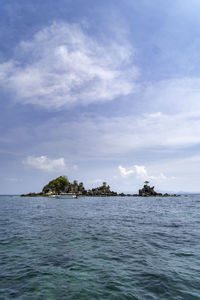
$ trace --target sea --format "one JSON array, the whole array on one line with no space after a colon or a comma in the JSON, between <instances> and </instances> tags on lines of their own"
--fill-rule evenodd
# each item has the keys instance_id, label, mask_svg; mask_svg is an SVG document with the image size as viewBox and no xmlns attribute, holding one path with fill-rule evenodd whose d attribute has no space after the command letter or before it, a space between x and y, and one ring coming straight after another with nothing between
<instances>
[{"instance_id":1,"label":"sea","mask_svg":"<svg viewBox=\"0 0 200 300\"><path fill-rule=\"evenodd\" d=\"M191 300L200 299L200 195L183 195L179 197L160 198L156 197L81 197L77 199L60 199L39 197L33 198L14 196L0 196L0 299L39 300L53 300L72 299L76 300L103 299L123 300L128 299Z\"/></svg>"}]
</instances>

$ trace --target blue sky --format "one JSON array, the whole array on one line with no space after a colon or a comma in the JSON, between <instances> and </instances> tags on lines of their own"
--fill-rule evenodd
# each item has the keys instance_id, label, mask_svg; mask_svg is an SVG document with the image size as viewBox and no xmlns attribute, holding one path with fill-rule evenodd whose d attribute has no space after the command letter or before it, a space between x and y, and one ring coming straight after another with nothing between
<instances>
[{"instance_id":1,"label":"blue sky","mask_svg":"<svg viewBox=\"0 0 200 300\"><path fill-rule=\"evenodd\" d=\"M85 183L86 189L96 186L107 180L113 190L127 192L136 192L146 179L162 191L182 191L199 192L200 156L199 150L200 140L200 21L199 16L200 4L199 0L150 0L130 0L116 1L112 0L34 1L1 0L0 23L0 91L1 107L0 130L0 193L12 194L33 191L40 191L46 182L60 175L67 175L71 181L76 179Z\"/></svg>"}]
</instances>

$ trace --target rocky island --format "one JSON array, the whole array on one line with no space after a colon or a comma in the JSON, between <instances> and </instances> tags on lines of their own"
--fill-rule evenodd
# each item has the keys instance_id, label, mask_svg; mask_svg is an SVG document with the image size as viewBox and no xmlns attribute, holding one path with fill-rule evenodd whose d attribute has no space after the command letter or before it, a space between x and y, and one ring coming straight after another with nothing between
<instances>
[{"instance_id":1,"label":"rocky island","mask_svg":"<svg viewBox=\"0 0 200 300\"><path fill-rule=\"evenodd\" d=\"M147 184L150 182L146 181L143 183L145 183L144 187L141 189L139 189L139 195L137 196L146 197L150 197L154 196L155 198L155 196L160 197L174 197L179 196L175 194L171 195L167 193L163 193L165 194L155 192L154 187L155 186L151 187Z\"/></svg>"},{"instance_id":2,"label":"rocky island","mask_svg":"<svg viewBox=\"0 0 200 300\"><path fill-rule=\"evenodd\" d=\"M119 194L116 192L110 190L110 186L105 182L103 182L102 186L87 190L84 188L84 184L82 182L78 183L75 179L71 184L68 179L68 178L64 176L62 176L50 181L48 184L43 187L42 192L38 193L34 193L22 194L21 196L31 197L44 196L50 197L58 195L67 195L88 196L121 196L121 195L125 196L125 194Z\"/></svg>"},{"instance_id":3,"label":"rocky island","mask_svg":"<svg viewBox=\"0 0 200 300\"><path fill-rule=\"evenodd\" d=\"M38 193L34 193L34 192L26 194L22 194L21 196L24 197L36 197L40 196L51 197L62 195L66 195L87 196L97 196L101 197L118 196L125 197L123 196L146 197L158 196L161 197L173 197L178 195L170 195L166 193L164 194L155 192L154 187L151 187L147 184L150 182L146 181L144 182L145 184L143 188L139 190L139 194L130 194L118 193L110 190L110 187L105 181L101 186L87 190L85 188L83 182L78 183L78 181L74 180L73 183L70 183L67 177L63 176L58 177L58 178L51 180L48 184L43 187L42 192Z\"/></svg>"}]
</instances>

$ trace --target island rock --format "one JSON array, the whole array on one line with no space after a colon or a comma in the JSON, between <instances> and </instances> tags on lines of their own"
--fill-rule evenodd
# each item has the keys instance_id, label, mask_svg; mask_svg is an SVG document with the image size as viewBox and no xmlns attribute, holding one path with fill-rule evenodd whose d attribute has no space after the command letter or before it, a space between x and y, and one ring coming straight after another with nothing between
<instances>
[{"instance_id":1,"label":"island rock","mask_svg":"<svg viewBox=\"0 0 200 300\"><path fill-rule=\"evenodd\" d=\"M179 196L175 194L171 195L167 193L163 194L162 193L158 193L154 190L154 186L152 187L151 187L148 185L146 183L142 189L139 189L139 195L137 196L146 197L158 196L161 197L174 197Z\"/></svg>"}]
</instances>

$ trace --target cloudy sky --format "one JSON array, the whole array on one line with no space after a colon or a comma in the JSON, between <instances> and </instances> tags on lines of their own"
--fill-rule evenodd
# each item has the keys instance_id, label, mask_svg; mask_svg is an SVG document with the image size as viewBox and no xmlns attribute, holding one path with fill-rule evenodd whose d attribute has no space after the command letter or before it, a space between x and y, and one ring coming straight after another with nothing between
<instances>
[{"instance_id":1,"label":"cloudy sky","mask_svg":"<svg viewBox=\"0 0 200 300\"><path fill-rule=\"evenodd\" d=\"M0 129L0 194L13 194L38 191L50 180L60 175L66 175L71 180L83 181L87 189L96 186L107 181L113 190L127 192L136 192L146 179L160 191L173 191L200 192L199 182L200 170L200 0L125 0L121 1L111 0L42 0L1 0L0 21L0 100L1 106Z\"/></svg>"}]
</instances>

